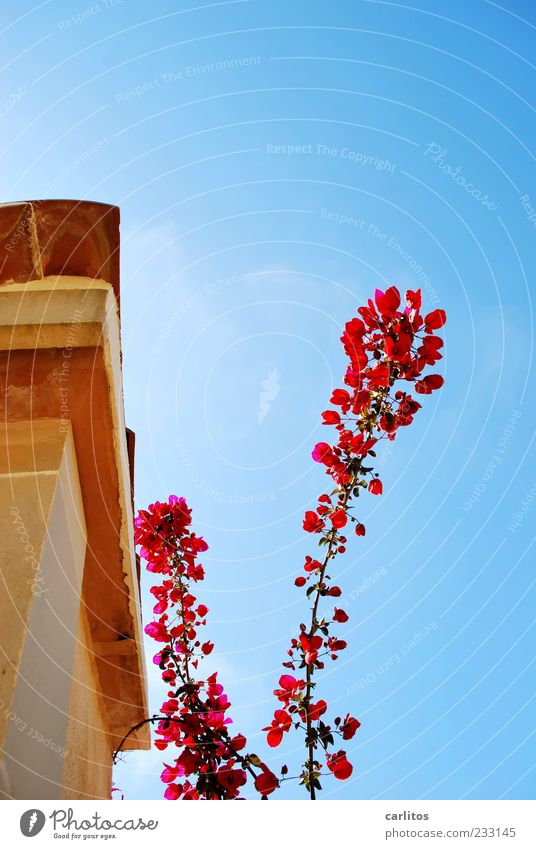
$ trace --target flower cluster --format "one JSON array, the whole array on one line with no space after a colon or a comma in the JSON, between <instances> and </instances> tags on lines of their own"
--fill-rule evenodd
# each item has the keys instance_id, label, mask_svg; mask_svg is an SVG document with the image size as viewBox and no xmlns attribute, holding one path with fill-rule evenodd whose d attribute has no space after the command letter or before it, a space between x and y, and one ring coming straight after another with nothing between
<instances>
[{"instance_id":1,"label":"flower cluster","mask_svg":"<svg viewBox=\"0 0 536 849\"><path fill-rule=\"evenodd\" d=\"M150 588L156 602L153 609L156 619L145 627L145 632L162 646L154 658L162 673L162 678L169 690L161 709L161 717L153 717L158 737L154 745L160 750L179 749L181 753L166 763L160 779L167 785L164 798L172 800L237 799L250 774L254 781L256 790L264 797L273 792L279 784L278 779L256 755L244 754L247 741L242 734L231 735L228 728L232 721L227 714L230 703L215 673L199 681L195 675L200 660L212 652L214 645L209 641L203 642L197 631L206 624L208 608L193 595L192 587L204 579L204 569L196 558L209 547L205 541L190 530L191 512L184 498L170 497L166 503L156 502L140 512L135 521L135 539L149 571L163 575L161 583Z\"/></svg>"},{"instance_id":2,"label":"flower cluster","mask_svg":"<svg viewBox=\"0 0 536 849\"><path fill-rule=\"evenodd\" d=\"M440 374L423 375L424 370L441 359L442 340L436 333L446 322L445 311L437 309L421 317L421 291L407 291L403 308L399 291L393 285L384 292L377 290L374 299L358 309L358 315L346 324L341 340L349 361L344 378L345 386L334 390L330 399L332 407L322 413L323 424L336 430L335 442L318 442L312 453L313 460L325 467L335 486L334 490L320 494L315 510L306 510L303 522L303 530L319 537L318 543L323 555L305 557L302 573L295 580L295 586L304 587L311 604L311 618L307 625L302 623L288 650L289 659L282 665L291 670L305 670L300 680L283 674L274 693L285 708L275 710L273 722L266 728L269 746L277 746L292 727L303 730L307 755L300 779L314 800L323 766L316 752L323 749L325 766L337 779L346 780L353 772L344 750L329 752L334 745L334 734L349 741L361 724L354 717L336 718L332 726L325 723L326 701L313 701L314 673L324 667L325 659L335 660L348 643L331 633L333 626L346 622L349 617L345 611L335 606L331 613L321 615L319 609L320 598L340 598L341 590L327 574L328 563L346 550L347 538L345 529L353 523L356 535L365 536L366 528L360 517L353 514L352 500L365 490L375 496L382 495L383 485L368 458L375 457L376 443L382 439L394 440L399 428L408 426L421 405L409 391L411 384L416 395L427 395L444 384Z\"/></svg>"}]
</instances>

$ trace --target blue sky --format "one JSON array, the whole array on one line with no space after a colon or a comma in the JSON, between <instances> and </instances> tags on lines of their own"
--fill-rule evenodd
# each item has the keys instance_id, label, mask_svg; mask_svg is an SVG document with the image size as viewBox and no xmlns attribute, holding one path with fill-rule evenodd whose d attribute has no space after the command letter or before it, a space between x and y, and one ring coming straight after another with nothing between
<instances>
[{"instance_id":1,"label":"blue sky","mask_svg":"<svg viewBox=\"0 0 536 849\"><path fill-rule=\"evenodd\" d=\"M291 585L311 542L301 530L301 516L325 485L321 469L309 458L312 445L326 435L319 417L344 370L340 328L378 286L423 287L425 305L447 309L445 387L428 399L414 424L377 458L385 496L363 502L368 536L354 540L338 567L351 621L340 629L350 647L325 674L320 687L336 713L351 712L364 724L347 749L356 768L350 782L325 781L325 798L532 798L534 790L534 457L533 289L536 192L531 135L534 125L534 7L520 0L459 2L295 2L248 0L224 3L28 2L7 1L3 13L2 200L59 197L100 200L122 207L122 319L126 419L137 435L136 506L174 494L185 495L209 544L202 600L211 608L207 634L218 646L211 667L219 668L233 705L235 725L273 766L302 762L296 735L269 754L260 728L269 723L287 642L307 613L302 594ZM161 754L129 753L115 778L127 798L161 798ZM162 693L148 647L151 705L157 709ZM300 797L300 790L289 782L280 797ZM150 617L149 582L144 580L145 616Z\"/></svg>"}]
</instances>

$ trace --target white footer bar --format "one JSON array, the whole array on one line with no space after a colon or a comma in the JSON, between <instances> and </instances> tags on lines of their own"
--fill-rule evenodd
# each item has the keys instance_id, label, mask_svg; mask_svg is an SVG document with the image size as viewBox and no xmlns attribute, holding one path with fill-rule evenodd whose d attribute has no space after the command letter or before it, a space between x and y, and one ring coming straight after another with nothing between
<instances>
[{"instance_id":1,"label":"white footer bar","mask_svg":"<svg viewBox=\"0 0 536 849\"><path fill-rule=\"evenodd\" d=\"M504 849L536 849L536 804L531 801L321 801L313 807L305 801L253 801L232 803L194 803L158 801L3 801L1 810L3 846L28 845L28 838L36 837L35 847L70 844L126 846L134 844L149 847L164 845L203 847L213 843L220 849L236 849L240 847L271 846L275 847L312 846L365 849L388 847L463 849L467 847L500 847Z\"/></svg>"}]
</instances>

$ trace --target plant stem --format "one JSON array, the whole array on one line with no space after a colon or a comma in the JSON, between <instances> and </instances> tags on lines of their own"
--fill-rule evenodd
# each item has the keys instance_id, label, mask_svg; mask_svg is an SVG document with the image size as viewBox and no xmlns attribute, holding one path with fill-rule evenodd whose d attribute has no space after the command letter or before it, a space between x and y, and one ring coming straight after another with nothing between
<instances>
[{"instance_id":1,"label":"plant stem","mask_svg":"<svg viewBox=\"0 0 536 849\"><path fill-rule=\"evenodd\" d=\"M310 713L310 704L312 689L312 666L307 664L305 699L307 745L308 755L307 765L309 782L309 792L311 801L317 799L312 777L313 771L315 745L312 734L312 723ZM312 637L318 628L317 617L318 606L320 598L320 588L337 539L337 530L333 528L326 554L319 573L316 592L312 610L310 631L308 636ZM344 496L339 502L338 509L346 509L350 498L355 479L353 479L343 487Z\"/></svg>"}]
</instances>

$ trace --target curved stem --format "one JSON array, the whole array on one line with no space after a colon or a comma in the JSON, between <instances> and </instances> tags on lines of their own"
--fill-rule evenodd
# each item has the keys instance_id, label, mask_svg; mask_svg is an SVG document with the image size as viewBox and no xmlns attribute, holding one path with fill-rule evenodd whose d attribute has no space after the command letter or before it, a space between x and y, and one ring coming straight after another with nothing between
<instances>
[{"instance_id":1,"label":"curved stem","mask_svg":"<svg viewBox=\"0 0 536 849\"><path fill-rule=\"evenodd\" d=\"M134 733L146 724L161 721L175 722L179 723L181 719L176 717L160 716L156 715L145 719L130 728L112 754L113 765L117 763L117 758L126 740ZM230 746L226 734L215 730L215 734L220 740L224 740L229 749L237 759L241 762L243 767L249 772L255 780L257 775L249 763L244 763L244 758L234 747Z\"/></svg>"},{"instance_id":2,"label":"curved stem","mask_svg":"<svg viewBox=\"0 0 536 849\"><path fill-rule=\"evenodd\" d=\"M112 754L112 761L115 766L118 756L128 738L146 724L156 722L156 721L167 720L177 722L181 721L178 719L173 719L166 716L156 716L144 719L135 725L131 727L123 737L119 744Z\"/></svg>"}]
</instances>

